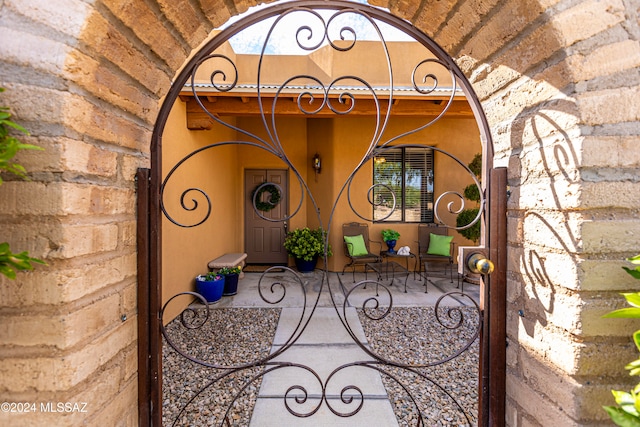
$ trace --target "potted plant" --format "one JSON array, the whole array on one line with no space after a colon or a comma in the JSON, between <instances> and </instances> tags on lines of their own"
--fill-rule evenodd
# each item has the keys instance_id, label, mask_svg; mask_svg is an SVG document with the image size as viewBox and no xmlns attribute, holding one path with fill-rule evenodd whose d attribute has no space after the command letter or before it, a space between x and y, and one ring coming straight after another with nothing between
<instances>
[{"instance_id":1,"label":"potted plant","mask_svg":"<svg viewBox=\"0 0 640 427\"><path fill-rule=\"evenodd\" d=\"M225 277L215 272L209 272L204 275L198 275L196 278L196 292L203 296L207 302L212 303L219 301L221 298L223 293L225 281Z\"/></svg>"},{"instance_id":2,"label":"potted plant","mask_svg":"<svg viewBox=\"0 0 640 427\"><path fill-rule=\"evenodd\" d=\"M309 272L314 270L317 262L318 257L324 255L325 251L325 246L326 232L320 228L313 230L307 227L293 230L285 236L284 246L288 254L294 258L298 271L303 272ZM331 246L327 245L327 256L332 256Z\"/></svg>"},{"instance_id":3,"label":"potted plant","mask_svg":"<svg viewBox=\"0 0 640 427\"><path fill-rule=\"evenodd\" d=\"M239 276L241 272L241 266L237 266L235 267L224 267L218 270L217 274L224 276L225 281L223 295L225 296L236 295L237 291Z\"/></svg>"},{"instance_id":4,"label":"potted plant","mask_svg":"<svg viewBox=\"0 0 640 427\"><path fill-rule=\"evenodd\" d=\"M381 232L382 236L383 240L384 240L388 247L388 253L392 254L396 252L394 248L397 242L397 240L400 236L400 233L394 230L390 229L385 229Z\"/></svg>"}]
</instances>

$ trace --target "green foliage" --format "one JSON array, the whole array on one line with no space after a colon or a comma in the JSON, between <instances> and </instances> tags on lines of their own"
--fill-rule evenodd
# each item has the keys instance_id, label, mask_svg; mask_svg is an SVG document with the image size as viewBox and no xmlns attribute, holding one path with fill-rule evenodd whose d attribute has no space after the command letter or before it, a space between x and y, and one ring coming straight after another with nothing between
<instances>
[{"instance_id":1,"label":"green foliage","mask_svg":"<svg viewBox=\"0 0 640 427\"><path fill-rule=\"evenodd\" d=\"M10 248L8 243L4 242L0 244L0 273L11 279L16 279L16 271L33 270L33 263L45 264L42 260L30 257L27 251L16 254L11 252Z\"/></svg>"},{"instance_id":2,"label":"green foliage","mask_svg":"<svg viewBox=\"0 0 640 427\"><path fill-rule=\"evenodd\" d=\"M474 184L472 184L468 186L463 190L463 194L465 198L471 201L478 202L480 201L480 192L479 187Z\"/></svg>"},{"instance_id":3,"label":"green foliage","mask_svg":"<svg viewBox=\"0 0 640 427\"><path fill-rule=\"evenodd\" d=\"M468 209L463 209L458 215L456 219L456 226L461 227L466 226L474 220L478 214L479 210L478 208L470 208ZM480 221L478 221L470 227L462 230L457 230L459 234L477 244L480 237L481 229ZM463 192L463 196L467 199L476 203L480 201L480 189L473 183L464 188ZM469 168L479 180L482 170L482 157L480 153L477 153L468 165Z\"/></svg>"},{"instance_id":4,"label":"green foliage","mask_svg":"<svg viewBox=\"0 0 640 427\"><path fill-rule=\"evenodd\" d=\"M218 270L218 274L226 276L226 275L235 274L240 274L241 270L241 266L237 266L235 267L222 267L222 268Z\"/></svg>"},{"instance_id":5,"label":"green foliage","mask_svg":"<svg viewBox=\"0 0 640 427\"><path fill-rule=\"evenodd\" d=\"M466 225L470 223L475 219L478 214L479 210L478 208L474 208L470 209L465 209L459 213L456 219L456 226L461 227ZM480 221L478 221L470 227L462 230L457 230L459 234L472 241L475 243L479 240L481 231Z\"/></svg>"},{"instance_id":6,"label":"green foliage","mask_svg":"<svg viewBox=\"0 0 640 427\"><path fill-rule=\"evenodd\" d=\"M326 231L324 231L320 228L312 230L307 227L294 230L288 233L284 242L284 246L288 253L295 258L301 259L307 261L311 261L315 257L324 255L325 249ZM327 248L327 256L333 256L330 244Z\"/></svg>"},{"instance_id":7,"label":"green foliage","mask_svg":"<svg viewBox=\"0 0 640 427\"><path fill-rule=\"evenodd\" d=\"M11 114L9 108L10 107L0 107L0 172L5 171L13 174L23 179L27 179L25 168L22 165L12 162L13 157L21 150L28 149L42 150L42 148L33 145L21 143L18 139L10 134L10 130L18 131L26 135L29 135L28 131L11 120ZM42 260L30 257L27 252L15 253L11 251L8 242L0 243L0 273L10 279L16 279L16 271L30 270L34 269L32 263L36 263L45 264ZM0 87L0 93L6 89ZM0 185L3 181L0 176Z\"/></svg>"},{"instance_id":8,"label":"green foliage","mask_svg":"<svg viewBox=\"0 0 640 427\"><path fill-rule=\"evenodd\" d=\"M632 263L637 265L634 269L630 269L627 267L621 267L628 273L633 277L640 280L640 255L636 255L636 256L626 259Z\"/></svg>"},{"instance_id":9,"label":"green foliage","mask_svg":"<svg viewBox=\"0 0 640 427\"><path fill-rule=\"evenodd\" d=\"M640 382L630 392L611 390L616 402L619 406L602 406L616 425L624 427L640 427ZM607 314L602 317L609 318L640 318L640 292L634 293L622 293L627 303L632 307L616 310ZM624 270L636 279L640 279L640 254L626 259L637 266L633 269L623 267ZM640 375L640 359L637 359L626 365L625 369L629 370L630 375L635 376ZM636 346L640 351L640 330L636 330L633 335L633 339Z\"/></svg>"},{"instance_id":10,"label":"green foliage","mask_svg":"<svg viewBox=\"0 0 640 427\"><path fill-rule=\"evenodd\" d=\"M12 162L13 157L21 150L28 149L42 150L42 148L33 145L21 143L18 139L9 133L13 129L29 136L29 132L21 126L15 123L11 119L11 114L8 107L1 106L0 109L0 171L4 171L9 172L26 180L26 170L22 165ZM0 87L0 93L6 89ZM3 182L0 176L0 184Z\"/></svg>"},{"instance_id":11,"label":"green foliage","mask_svg":"<svg viewBox=\"0 0 640 427\"><path fill-rule=\"evenodd\" d=\"M640 318L640 293L622 293L628 304L631 305L631 308L627 308L616 310L605 315L602 317L609 318Z\"/></svg>"},{"instance_id":12,"label":"green foliage","mask_svg":"<svg viewBox=\"0 0 640 427\"><path fill-rule=\"evenodd\" d=\"M212 281L219 280L223 278L224 277L216 272L208 272L204 275L200 275L197 277L201 280L209 282Z\"/></svg>"},{"instance_id":13,"label":"green foliage","mask_svg":"<svg viewBox=\"0 0 640 427\"><path fill-rule=\"evenodd\" d=\"M476 177L480 177L481 176L482 168L482 157L481 153L477 153L472 160L468 165L468 166L471 171Z\"/></svg>"},{"instance_id":14,"label":"green foliage","mask_svg":"<svg viewBox=\"0 0 640 427\"><path fill-rule=\"evenodd\" d=\"M385 229L381 232L383 240L383 241L387 242L388 241L396 240L400 237L400 233L394 230L390 229Z\"/></svg>"}]
</instances>

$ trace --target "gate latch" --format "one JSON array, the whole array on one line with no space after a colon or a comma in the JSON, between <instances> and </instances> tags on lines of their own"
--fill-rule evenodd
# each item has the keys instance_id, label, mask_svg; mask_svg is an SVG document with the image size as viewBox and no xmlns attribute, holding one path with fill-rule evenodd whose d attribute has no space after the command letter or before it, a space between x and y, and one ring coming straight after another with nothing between
<instances>
[{"instance_id":1,"label":"gate latch","mask_svg":"<svg viewBox=\"0 0 640 427\"><path fill-rule=\"evenodd\" d=\"M491 274L494 270L494 263L487 258L487 248L479 247L459 247L458 261L459 273L463 274L466 272L485 275Z\"/></svg>"}]
</instances>

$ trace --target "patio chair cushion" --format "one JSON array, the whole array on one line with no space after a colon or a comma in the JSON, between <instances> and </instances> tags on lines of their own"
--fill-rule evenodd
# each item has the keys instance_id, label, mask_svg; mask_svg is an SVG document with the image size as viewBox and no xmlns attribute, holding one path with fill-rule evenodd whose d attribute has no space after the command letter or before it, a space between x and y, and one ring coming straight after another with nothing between
<instances>
[{"instance_id":1,"label":"patio chair cushion","mask_svg":"<svg viewBox=\"0 0 640 427\"><path fill-rule=\"evenodd\" d=\"M365 244L363 235L358 235L356 236L344 236L344 239L347 244L348 249L350 256L363 256L369 254Z\"/></svg>"},{"instance_id":2,"label":"patio chair cushion","mask_svg":"<svg viewBox=\"0 0 640 427\"><path fill-rule=\"evenodd\" d=\"M448 236L430 233L429 242L429 246L427 252L428 254L432 255L451 256L451 248L450 244L453 239L453 236Z\"/></svg>"}]
</instances>

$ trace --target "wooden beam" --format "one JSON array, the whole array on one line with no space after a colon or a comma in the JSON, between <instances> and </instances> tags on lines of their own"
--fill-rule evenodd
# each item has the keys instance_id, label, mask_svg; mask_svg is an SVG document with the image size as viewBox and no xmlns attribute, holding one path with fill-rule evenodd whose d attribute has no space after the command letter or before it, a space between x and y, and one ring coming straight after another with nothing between
<instances>
[{"instance_id":1,"label":"wooden beam","mask_svg":"<svg viewBox=\"0 0 640 427\"><path fill-rule=\"evenodd\" d=\"M380 100L377 108L373 99L356 98L354 109L348 114L339 114L331 110L327 104L323 106L320 98L316 97L313 102L309 103L309 99L302 99L299 107L295 97L291 103L284 98L279 98L274 108L274 98L263 97L261 101L264 114L270 116L273 112L280 116L305 116L311 118L374 116L378 114L386 114L388 106L388 100ZM217 117L226 116L260 116L260 102L257 97L239 96L218 96L214 102L209 101L210 96L199 98L207 111ZM430 99L415 99L406 98L394 100L390 116L407 117L434 117L440 114L446 105L446 101ZM187 127L192 130L210 129L213 121L192 96L187 101ZM471 118L473 114L466 100L453 100L445 116L451 118ZM330 98L332 108L340 112L346 112L351 104L340 104L336 98Z\"/></svg>"}]
</instances>

